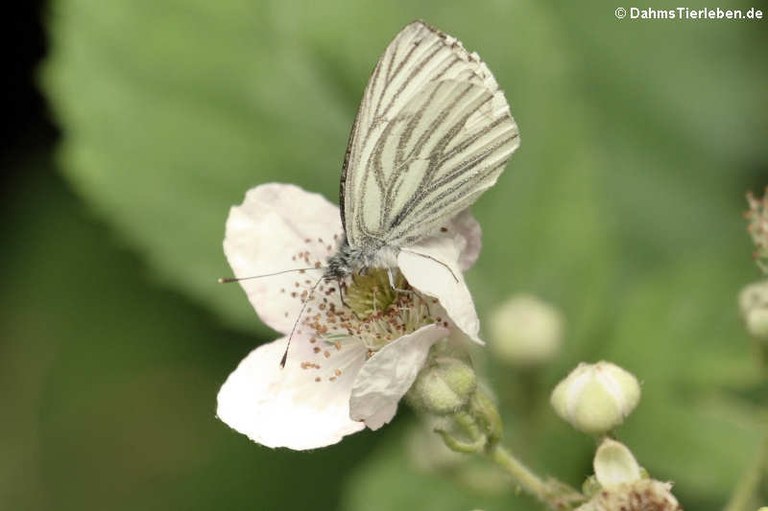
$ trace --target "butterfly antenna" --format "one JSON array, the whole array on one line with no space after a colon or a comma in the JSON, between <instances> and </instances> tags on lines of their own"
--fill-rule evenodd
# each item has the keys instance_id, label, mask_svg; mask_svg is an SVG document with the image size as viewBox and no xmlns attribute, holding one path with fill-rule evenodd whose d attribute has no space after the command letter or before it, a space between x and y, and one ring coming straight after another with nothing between
<instances>
[{"instance_id":1,"label":"butterfly antenna","mask_svg":"<svg viewBox=\"0 0 768 511\"><path fill-rule=\"evenodd\" d=\"M287 361L288 353L292 338L305 311L319 284L324 280L324 276L321 276L314 284L310 290L310 291L303 303L298 316L289 335L287 344L280 362L280 367L284 368Z\"/></svg>"},{"instance_id":2,"label":"butterfly antenna","mask_svg":"<svg viewBox=\"0 0 768 511\"><path fill-rule=\"evenodd\" d=\"M430 255L404 249L401 248L401 250L412 254L426 258L438 263L449 271L454 279L457 284L459 279L450 267L445 263Z\"/></svg>"},{"instance_id":3,"label":"butterfly antenna","mask_svg":"<svg viewBox=\"0 0 768 511\"><path fill-rule=\"evenodd\" d=\"M222 277L218 279L218 283L223 284L227 283L231 283L254 279L276 276L279 275L298 271L299 272L303 272L308 270L323 269L320 267L308 267L306 268L299 268L281 271L273 273L239 278L233 277Z\"/></svg>"}]
</instances>

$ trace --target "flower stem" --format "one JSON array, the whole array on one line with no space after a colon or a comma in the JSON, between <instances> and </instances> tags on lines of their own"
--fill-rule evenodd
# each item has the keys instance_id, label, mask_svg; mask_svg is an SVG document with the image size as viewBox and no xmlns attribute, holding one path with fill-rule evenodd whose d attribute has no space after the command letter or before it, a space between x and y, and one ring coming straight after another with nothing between
<instances>
[{"instance_id":1,"label":"flower stem","mask_svg":"<svg viewBox=\"0 0 768 511\"><path fill-rule=\"evenodd\" d=\"M543 480L532 471L503 446L497 443L488 450L488 457L506 471L513 479L519 488L530 494L546 505L551 510L559 511L573 509L575 504L581 502L585 499L579 492L556 480Z\"/></svg>"},{"instance_id":2,"label":"flower stem","mask_svg":"<svg viewBox=\"0 0 768 511\"><path fill-rule=\"evenodd\" d=\"M757 492L762 478L766 470L768 470L768 425L758 449L757 455L754 463L747 471L737 485L724 511L749 511L753 510Z\"/></svg>"},{"instance_id":3,"label":"flower stem","mask_svg":"<svg viewBox=\"0 0 768 511\"><path fill-rule=\"evenodd\" d=\"M489 454L490 458L497 464L503 468L516 482L523 489L534 496L541 498L545 493L546 486L542 479L535 474L504 447L498 444L491 449Z\"/></svg>"}]
</instances>

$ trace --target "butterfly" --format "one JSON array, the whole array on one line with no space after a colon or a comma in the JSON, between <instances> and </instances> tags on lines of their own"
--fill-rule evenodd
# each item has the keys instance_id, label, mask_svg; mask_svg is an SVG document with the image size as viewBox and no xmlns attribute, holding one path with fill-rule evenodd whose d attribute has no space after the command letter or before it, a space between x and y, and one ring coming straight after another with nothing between
<instances>
[{"instance_id":1,"label":"butterfly","mask_svg":"<svg viewBox=\"0 0 768 511\"><path fill-rule=\"evenodd\" d=\"M391 268L396 267L398 253L435 232L442 225L475 202L482 193L494 185L511 155L519 145L519 132L504 95L489 69L476 53L469 53L458 40L421 21L414 21L401 30L390 43L379 60L367 85L352 128L344 160L340 184L340 210L344 234L337 252L328 259L323 278L339 280L371 268L388 268L392 286Z\"/></svg>"}]
</instances>

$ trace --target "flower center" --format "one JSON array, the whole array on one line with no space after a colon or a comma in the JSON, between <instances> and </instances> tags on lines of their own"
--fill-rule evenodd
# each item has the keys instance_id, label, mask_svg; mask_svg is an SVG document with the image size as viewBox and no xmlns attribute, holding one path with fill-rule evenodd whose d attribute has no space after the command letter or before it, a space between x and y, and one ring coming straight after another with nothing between
<instances>
[{"instance_id":1,"label":"flower center","mask_svg":"<svg viewBox=\"0 0 768 511\"><path fill-rule=\"evenodd\" d=\"M431 304L437 307L437 300L422 296L412 289L404 277L398 271L394 279L395 289L390 286L387 271L380 269L370 269L364 274L355 274L347 284L343 296L343 306L339 307L329 302L325 307L313 307L314 311L303 323L311 328L325 341L330 343L362 341L372 354L390 342L415 331L423 326L437 322L444 322L441 318L433 316L430 309Z\"/></svg>"},{"instance_id":2,"label":"flower center","mask_svg":"<svg viewBox=\"0 0 768 511\"><path fill-rule=\"evenodd\" d=\"M371 268L363 274L354 274L343 283L307 275L305 269L298 272L299 277L280 291L304 304L295 334L308 335L312 354L300 362L301 369L314 373L314 381L336 381L342 377L345 364L342 353L344 347L362 343L367 349L369 356L396 339L413 332L426 325L439 324L448 327L448 321L441 316L443 310L436 299L419 294L396 269L394 278L395 290L390 285L387 270ZM321 238L304 240L307 246L293 256L292 260L311 268L322 269L323 261L333 254L333 245L339 241L334 236L334 243L327 243ZM315 256L325 252L325 258Z\"/></svg>"},{"instance_id":3,"label":"flower center","mask_svg":"<svg viewBox=\"0 0 768 511\"><path fill-rule=\"evenodd\" d=\"M394 286L401 291L392 288L389 283L389 279L386 271L375 269L364 274L353 274L352 283L348 286L345 301L349 308L358 316L367 317L388 309L398 299L398 294L403 292L408 283L398 271Z\"/></svg>"}]
</instances>

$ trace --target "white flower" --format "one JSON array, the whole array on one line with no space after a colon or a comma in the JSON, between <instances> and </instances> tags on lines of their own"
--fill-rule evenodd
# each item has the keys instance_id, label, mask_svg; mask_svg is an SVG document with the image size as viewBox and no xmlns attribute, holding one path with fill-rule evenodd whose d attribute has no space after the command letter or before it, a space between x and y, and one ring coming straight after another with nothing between
<instances>
[{"instance_id":1,"label":"white flower","mask_svg":"<svg viewBox=\"0 0 768 511\"><path fill-rule=\"evenodd\" d=\"M473 302L461 274L476 260L480 245L480 228L468 212L461 214L436 235L398 254L399 287L410 286L419 293L391 290L384 270L373 270L348 282L342 303L337 282L321 280L324 263L335 251L343 233L338 209L323 198L292 185L267 184L249 190L242 205L230 209L223 248L236 277L249 277L302 268L312 269L241 281L250 302L263 322L285 335L252 351L229 377L219 392L217 416L231 427L267 447L286 447L299 450L328 446L365 427L376 430L394 417L399 401L416 378L432 345L456 328L478 343L479 324ZM299 323L293 335L285 367L279 367L290 334L301 312Z\"/></svg>"},{"instance_id":2,"label":"white flower","mask_svg":"<svg viewBox=\"0 0 768 511\"><path fill-rule=\"evenodd\" d=\"M635 376L622 368L609 362L602 361L594 364L581 363L564 379L556 386L551 395L551 404L559 416L580 431L590 434L601 435L622 424L625 418L632 412L639 402L641 394L640 384Z\"/></svg>"}]
</instances>

